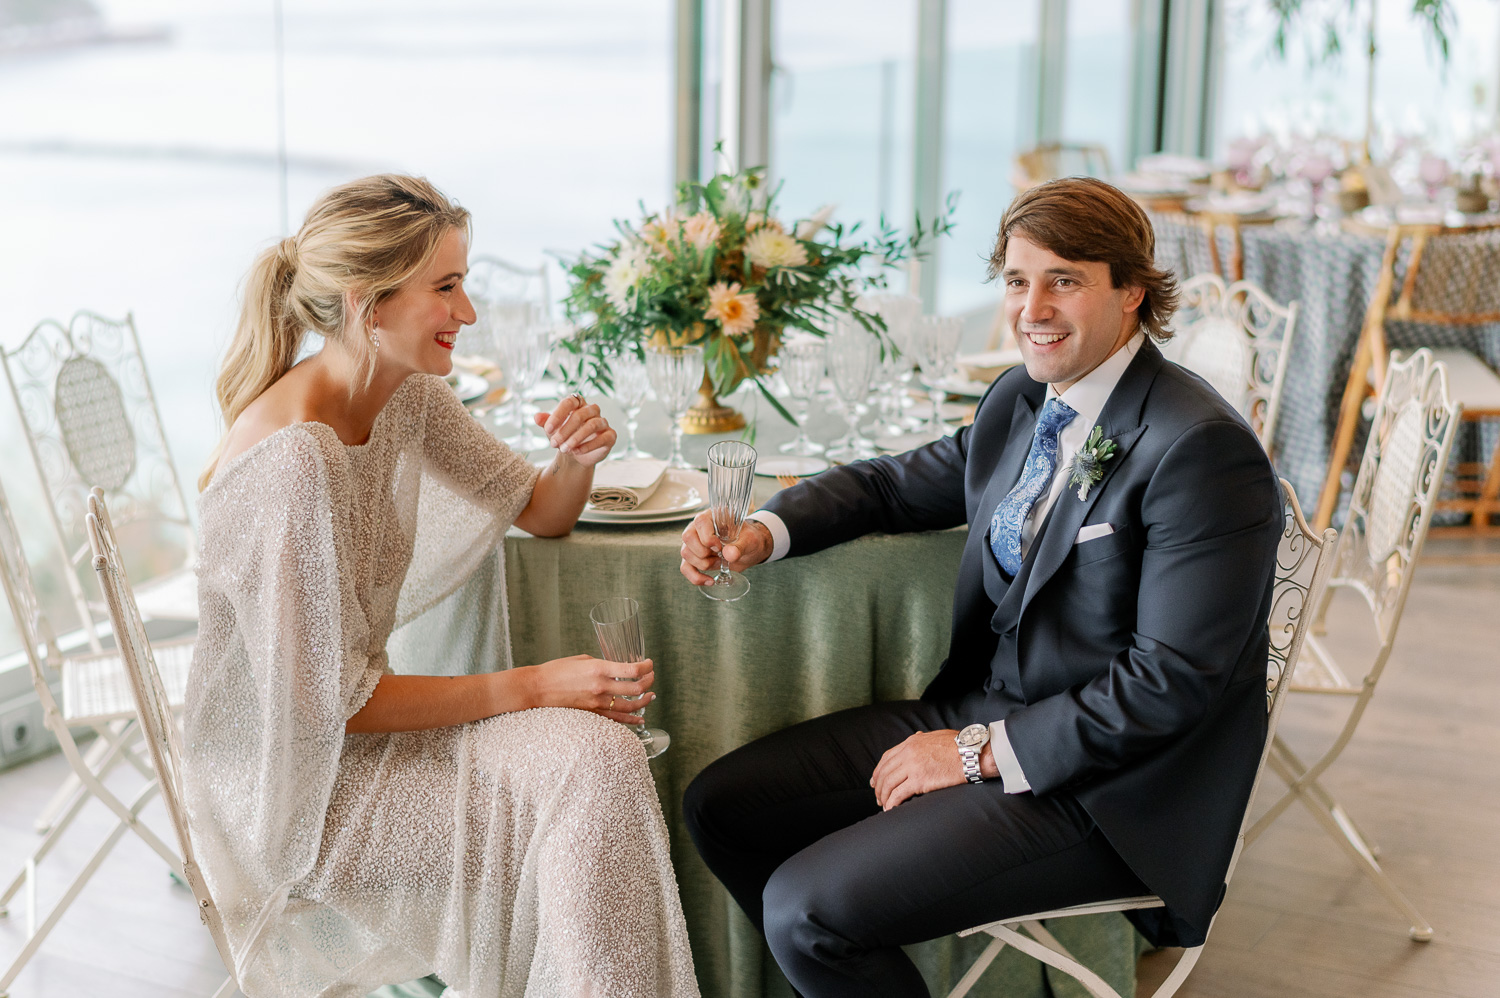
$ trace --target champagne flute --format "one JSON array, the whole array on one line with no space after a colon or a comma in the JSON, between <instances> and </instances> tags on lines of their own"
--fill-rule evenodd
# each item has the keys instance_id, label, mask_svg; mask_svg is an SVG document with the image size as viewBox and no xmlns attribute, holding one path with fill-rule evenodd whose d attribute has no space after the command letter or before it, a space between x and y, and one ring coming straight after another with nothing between
<instances>
[{"instance_id":1,"label":"champagne flute","mask_svg":"<svg viewBox=\"0 0 1500 998\"><path fill-rule=\"evenodd\" d=\"M628 352L611 359L611 370L615 401L622 407L626 420L626 434L625 447L618 453L611 456L610 460L636 459L651 458L651 454L636 445L636 436L640 413L650 388L646 366L640 359Z\"/></svg>"},{"instance_id":2,"label":"champagne flute","mask_svg":"<svg viewBox=\"0 0 1500 998\"><path fill-rule=\"evenodd\" d=\"M526 395L534 388L544 372L551 353L550 327L541 320L540 310L531 303L524 303L522 307L513 306L496 310L493 332L500 355L500 361L512 395L511 404L516 434L503 440L507 445L520 452L547 447L549 442L525 418Z\"/></svg>"},{"instance_id":3,"label":"champagne flute","mask_svg":"<svg viewBox=\"0 0 1500 998\"><path fill-rule=\"evenodd\" d=\"M716 442L708 452L708 484L710 512L715 534L721 543L719 566L710 585L700 587L700 591L708 598L726 602L738 600L748 591L750 584L741 573L731 572L722 554L723 547L733 543L737 540L749 506L757 454L752 445L733 440Z\"/></svg>"},{"instance_id":4,"label":"champagne flute","mask_svg":"<svg viewBox=\"0 0 1500 998\"><path fill-rule=\"evenodd\" d=\"M682 453L683 430L680 422L702 382L704 372L703 347L696 345L680 346L651 346L647 348L646 363L649 380L658 399L667 410L671 421L672 449L668 465L677 468L690 468Z\"/></svg>"},{"instance_id":5,"label":"champagne flute","mask_svg":"<svg viewBox=\"0 0 1500 998\"><path fill-rule=\"evenodd\" d=\"M613 662L635 662L645 659L644 639L640 624L639 607L635 599L628 597L614 597L595 604L590 614L602 659ZM666 750L670 743L670 737L665 730L632 725L632 729L642 743L648 758L653 758ZM630 702L640 701L644 693L633 696L621 696L617 698ZM645 711L643 706L636 714L641 715Z\"/></svg>"},{"instance_id":6,"label":"champagne flute","mask_svg":"<svg viewBox=\"0 0 1500 998\"><path fill-rule=\"evenodd\" d=\"M793 411L797 419L798 435L794 440L780 445L780 452L803 456L817 455L825 448L809 438L806 430L812 399L822 380L825 368L823 342L813 339L785 343L778 354L779 371L787 387L789 398L794 401Z\"/></svg>"}]
</instances>

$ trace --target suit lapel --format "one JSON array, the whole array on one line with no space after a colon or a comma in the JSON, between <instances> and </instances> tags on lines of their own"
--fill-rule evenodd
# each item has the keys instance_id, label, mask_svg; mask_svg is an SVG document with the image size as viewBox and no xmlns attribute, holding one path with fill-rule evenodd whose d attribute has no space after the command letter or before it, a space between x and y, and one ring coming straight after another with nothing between
<instances>
[{"instance_id":1,"label":"suit lapel","mask_svg":"<svg viewBox=\"0 0 1500 998\"><path fill-rule=\"evenodd\" d=\"M1085 500L1078 500L1075 486L1065 487L1056 500L1042 528L1018 613L1022 615L1033 597L1051 578L1071 550L1079 528L1109 484L1117 469L1125 463L1130 450L1146 427L1142 420L1145 399L1162 365L1162 354L1148 338L1121 377L1100 415L1099 423L1106 438L1114 441L1119 450L1104 467L1102 479L1089 490ZM1071 462L1073 454L1060 455L1059 462Z\"/></svg>"}]
</instances>

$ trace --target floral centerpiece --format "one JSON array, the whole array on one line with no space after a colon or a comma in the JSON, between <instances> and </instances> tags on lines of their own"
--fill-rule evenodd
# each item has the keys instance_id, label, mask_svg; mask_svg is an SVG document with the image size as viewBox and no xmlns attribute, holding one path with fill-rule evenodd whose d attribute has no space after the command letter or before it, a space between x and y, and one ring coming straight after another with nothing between
<instances>
[{"instance_id":1,"label":"floral centerpiece","mask_svg":"<svg viewBox=\"0 0 1500 998\"><path fill-rule=\"evenodd\" d=\"M718 432L743 426L743 419L716 400L751 379L779 413L792 419L762 380L788 329L822 335L835 315L851 316L876 335L886 336L882 320L855 307L862 292L886 287L888 271L922 252L925 241L951 230L952 195L945 213L924 229L920 217L905 238L881 221L876 235L857 239L858 224L847 229L830 221L831 207L789 226L776 217L773 192L768 191L762 167L679 185L675 207L645 215L637 224L615 221L619 238L566 263L569 287L563 306L578 331L563 345L579 356L573 378L610 391L609 358L625 351L641 353L647 345L702 344L706 371L699 400L683 422L688 432Z\"/></svg>"}]
</instances>

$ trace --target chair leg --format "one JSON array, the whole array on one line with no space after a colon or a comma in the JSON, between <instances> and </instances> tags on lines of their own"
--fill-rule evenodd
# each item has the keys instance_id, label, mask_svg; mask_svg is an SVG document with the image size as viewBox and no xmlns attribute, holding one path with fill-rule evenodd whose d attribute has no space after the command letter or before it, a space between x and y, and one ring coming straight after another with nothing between
<instances>
[{"instance_id":1,"label":"chair leg","mask_svg":"<svg viewBox=\"0 0 1500 998\"><path fill-rule=\"evenodd\" d=\"M1043 929L1041 933L1057 945L1056 949L1004 925L990 927L984 931L1005 939L1006 943L1030 956L1071 976L1095 998L1122 998L1111 986L1090 969L1082 965Z\"/></svg>"},{"instance_id":2,"label":"chair leg","mask_svg":"<svg viewBox=\"0 0 1500 998\"><path fill-rule=\"evenodd\" d=\"M95 728L99 735L83 758L84 763L102 780L125 758L124 733L133 727L134 721L113 722L105 728ZM36 819L35 830L39 835L47 835L58 821L59 814L66 811L77 814L73 804L87 799L88 795L77 774L70 770L63 782ZM147 769L146 777L154 779L154 774Z\"/></svg>"},{"instance_id":3,"label":"chair leg","mask_svg":"<svg viewBox=\"0 0 1500 998\"><path fill-rule=\"evenodd\" d=\"M958 982L947 998L962 998L967 994L1003 948L1006 942L995 937Z\"/></svg>"},{"instance_id":4,"label":"chair leg","mask_svg":"<svg viewBox=\"0 0 1500 998\"><path fill-rule=\"evenodd\" d=\"M1172 971L1149 998L1172 998L1184 982L1196 964L1204 949L1203 944L1183 951Z\"/></svg>"},{"instance_id":5,"label":"chair leg","mask_svg":"<svg viewBox=\"0 0 1500 998\"><path fill-rule=\"evenodd\" d=\"M227 978L224 982L214 994L211 998L226 998L239 993L239 991L232 976Z\"/></svg>"}]
</instances>

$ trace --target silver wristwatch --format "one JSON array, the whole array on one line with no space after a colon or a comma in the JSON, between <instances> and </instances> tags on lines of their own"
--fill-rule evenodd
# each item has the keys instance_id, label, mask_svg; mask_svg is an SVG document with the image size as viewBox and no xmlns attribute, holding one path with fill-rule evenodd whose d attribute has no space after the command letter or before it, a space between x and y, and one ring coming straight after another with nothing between
<instances>
[{"instance_id":1,"label":"silver wristwatch","mask_svg":"<svg viewBox=\"0 0 1500 998\"><path fill-rule=\"evenodd\" d=\"M962 762L965 778L972 783L984 782L980 772L980 754L985 745L990 741L990 731L987 725L976 723L967 726L958 732L955 739Z\"/></svg>"}]
</instances>

